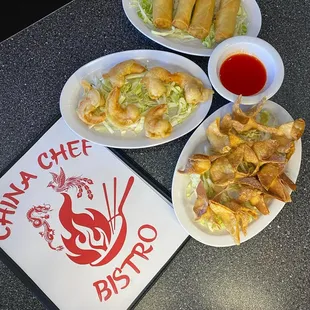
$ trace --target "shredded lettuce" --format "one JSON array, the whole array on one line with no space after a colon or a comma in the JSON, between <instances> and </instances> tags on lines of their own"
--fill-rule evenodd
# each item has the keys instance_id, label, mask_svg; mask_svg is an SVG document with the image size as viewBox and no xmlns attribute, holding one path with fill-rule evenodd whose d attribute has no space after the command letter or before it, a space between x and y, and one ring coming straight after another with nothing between
<instances>
[{"instance_id":1,"label":"shredded lettuce","mask_svg":"<svg viewBox=\"0 0 310 310\"><path fill-rule=\"evenodd\" d=\"M124 107L130 104L134 104L139 108L141 115L140 121L128 127L125 131L121 131L108 120L108 118L102 123L96 125L92 125L92 128L99 132L108 132L112 134L119 132L123 135L128 131L132 131L133 133L138 134L144 129L144 125L145 115L150 108L159 104L164 103L168 105L168 112L165 116L169 121L173 127L183 122L196 108L196 106L186 102L184 92L184 90L173 82L166 84L167 91L165 95L156 100L150 98L147 90L141 81L145 74L146 73L132 74L126 76L125 83L121 88L121 95L120 93L119 103ZM101 78L98 82L96 86L105 98L105 100L112 89L112 86L110 80Z\"/></svg>"},{"instance_id":2,"label":"shredded lettuce","mask_svg":"<svg viewBox=\"0 0 310 310\"><path fill-rule=\"evenodd\" d=\"M242 173L249 174L253 173L253 172L255 169L255 165L251 163L244 161L242 161L237 168L238 171Z\"/></svg>"},{"instance_id":3,"label":"shredded lettuce","mask_svg":"<svg viewBox=\"0 0 310 310\"><path fill-rule=\"evenodd\" d=\"M239 137L246 141L250 141L252 142L265 140L270 139L271 135L271 134L267 132L263 132L257 129L252 129L241 133L239 133ZM265 109L263 109L256 117L256 121L261 124L265 126L274 127L278 125L278 123L273 113Z\"/></svg>"},{"instance_id":4,"label":"shredded lettuce","mask_svg":"<svg viewBox=\"0 0 310 310\"><path fill-rule=\"evenodd\" d=\"M218 216L214 214L214 217L216 221L220 226L220 228L217 224L216 226L215 222L207 220L203 215L199 220L199 223L204 226L208 228L211 232L216 232L221 231L225 229L225 226L221 218Z\"/></svg>"},{"instance_id":5,"label":"shredded lettuce","mask_svg":"<svg viewBox=\"0 0 310 310\"><path fill-rule=\"evenodd\" d=\"M270 138L270 133L260 131L256 129L252 129L241 133L239 133L239 137L244 140L253 142L266 140Z\"/></svg>"},{"instance_id":6,"label":"shredded lettuce","mask_svg":"<svg viewBox=\"0 0 310 310\"><path fill-rule=\"evenodd\" d=\"M212 48L216 43L215 38L215 29L214 22L213 22L210 28L210 30L209 34L202 42L202 44L208 48Z\"/></svg>"},{"instance_id":7,"label":"shredded lettuce","mask_svg":"<svg viewBox=\"0 0 310 310\"><path fill-rule=\"evenodd\" d=\"M178 101L178 108L177 112L174 116L170 117L170 122L173 127L181 123L194 111L195 107L191 104L186 102L184 98L180 98ZM169 102L168 105L169 107Z\"/></svg>"},{"instance_id":8,"label":"shredded lettuce","mask_svg":"<svg viewBox=\"0 0 310 310\"><path fill-rule=\"evenodd\" d=\"M116 131L112 128L114 127L110 125L108 121L104 121L101 125L98 125L93 127L96 131L103 132L107 132L107 131L112 134Z\"/></svg>"},{"instance_id":9,"label":"shredded lettuce","mask_svg":"<svg viewBox=\"0 0 310 310\"><path fill-rule=\"evenodd\" d=\"M206 191L208 199L213 197L215 193L214 189L214 185L212 181L210 176L210 172L208 171L202 175L202 179L204 187Z\"/></svg>"},{"instance_id":10,"label":"shredded lettuce","mask_svg":"<svg viewBox=\"0 0 310 310\"><path fill-rule=\"evenodd\" d=\"M247 14L243 6L241 5L240 4L239 10L237 16L235 31L235 35L244 35L247 33L248 23L247 18Z\"/></svg>"},{"instance_id":11,"label":"shredded lettuce","mask_svg":"<svg viewBox=\"0 0 310 310\"><path fill-rule=\"evenodd\" d=\"M139 121L134 130L135 133L137 134L141 132L143 130L144 126L144 121L145 117L143 117L145 116L141 117Z\"/></svg>"},{"instance_id":12,"label":"shredded lettuce","mask_svg":"<svg viewBox=\"0 0 310 310\"><path fill-rule=\"evenodd\" d=\"M193 195L197 187L201 180L200 175L198 174L190 174L190 180L187 186L186 191L186 196L189 197Z\"/></svg>"},{"instance_id":13,"label":"shredded lettuce","mask_svg":"<svg viewBox=\"0 0 310 310\"><path fill-rule=\"evenodd\" d=\"M201 181L202 181L208 198L212 198L214 196L215 192L214 188L214 184L211 179L209 171L202 175L196 174L191 174L189 175L190 179L186 189L186 196L189 197L195 192L197 187L200 182Z\"/></svg>"},{"instance_id":14,"label":"shredded lettuce","mask_svg":"<svg viewBox=\"0 0 310 310\"><path fill-rule=\"evenodd\" d=\"M174 38L185 40L193 40L197 39L188 33L173 26L172 26L170 30L160 30L162 31L155 30L151 30L152 33L159 36Z\"/></svg>"},{"instance_id":15,"label":"shredded lettuce","mask_svg":"<svg viewBox=\"0 0 310 310\"><path fill-rule=\"evenodd\" d=\"M107 79L102 79L98 80L96 87L97 87L97 88L101 93L104 97L105 98L106 98L112 89L112 86L109 80Z\"/></svg>"},{"instance_id":16,"label":"shredded lettuce","mask_svg":"<svg viewBox=\"0 0 310 310\"><path fill-rule=\"evenodd\" d=\"M179 29L172 26L171 29L163 30L159 30L154 27L152 13L153 9L152 0L131 0L130 5L136 9L137 14L142 21L149 27L154 35L165 37L180 39L183 41L186 40L198 40L194 37L187 32ZM246 35L248 30L247 12L241 4L237 16L235 31L234 35ZM209 35L201 41L204 46L208 48L212 48L216 45L215 38L215 31L214 20L210 29Z\"/></svg>"},{"instance_id":17,"label":"shredded lettuce","mask_svg":"<svg viewBox=\"0 0 310 310\"><path fill-rule=\"evenodd\" d=\"M152 100L148 95L148 93L146 89L142 83L141 84L141 80L143 76L137 77L128 76L130 78L126 78L126 82L121 88L121 94L120 103L124 105L125 106L129 104L135 104L139 109L142 114L146 112L149 108L157 104L156 101Z\"/></svg>"},{"instance_id":18,"label":"shredded lettuce","mask_svg":"<svg viewBox=\"0 0 310 310\"><path fill-rule=\"evenodd\" d=\"M143 20L143 22L151 26L153 26L152 14L153 8L152 1L146 0L132 0L131 3L131 5L137 9L137 13L139 17Z\"/></svg>"}]
</instances>

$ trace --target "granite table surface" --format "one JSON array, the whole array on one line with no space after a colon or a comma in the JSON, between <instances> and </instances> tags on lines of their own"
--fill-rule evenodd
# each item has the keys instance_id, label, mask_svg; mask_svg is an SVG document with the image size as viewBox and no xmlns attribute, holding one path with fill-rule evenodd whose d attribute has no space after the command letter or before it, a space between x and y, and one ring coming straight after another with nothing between
<instances>
[{"instance_id":1,"label":"granite table surface","mask_svg":"<svg viewBox=\"0 0 310 310\"><path fill-rule=\"evenodd\" d=\"M275 310L310 309L310 160L310 133L307 125L302 141L302 161L297 183L297 191L292 194L293 202L286 205L275 219L260 233L240 246L221 248L206 246L190 238L151 287L136 305L135 309L204 309ZM170 50L152 41L136 30L126 17L120 0L75 0L11 37L0 43L0 62L1 94L0 109L1 113L0 130L0 170L1 176L56 120L61 117L59 107L59 98L63 85L73 72L93 59L123 50L143 49ZM258 0L262 15L262 26L259 37L271 43L281 55L285 68L285 77L281 89L270 99L282 105L294 118L303 117L310 125L310 89L309 85L310 65L310 0L286 1ZM181 138L163 145L148 149L122 150L164 189L170 194L173 173L179 154L192 133L191 132ZM46 309L45 305L15 275L4 263L0 261L0 309ZM206 72L209 58L187 55L175 52L191 59ZM220 96L215 94L209 114L228 102Z\"/></svg>"}]
</instances>

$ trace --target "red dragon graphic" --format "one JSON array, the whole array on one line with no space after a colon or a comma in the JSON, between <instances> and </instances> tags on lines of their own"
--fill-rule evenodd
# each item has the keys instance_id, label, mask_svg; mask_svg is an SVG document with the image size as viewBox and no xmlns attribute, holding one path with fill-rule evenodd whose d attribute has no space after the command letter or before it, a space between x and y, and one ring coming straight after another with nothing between
<instances>
[{"instance_id":1,"label":"red dragon graphic","mask_svg":"<svg viewBox=\"0 0 310 310\"><path fill-rule=\"evenodd\" d=\"M50 172L51 176L52 174L53 181L49 182L50 183L46 187L50 187L57 192L67 192L70 188L74 188L78 189L77 198L81 198L83 194L83 189L86 190L89 199L92 200L93 196L93 194L91 190L87 184L91 185L93 182L92 180L88 178L84 178L80 176L75 176L67 178L62 167L60 167L60 172L58 176L55 172Z\"/></svg>"},{"instance_id":2,"label":"red dragon graphic","mask_svg":"<svg viewBox=\"0 0 310 310\"><path fill-rule=\"evenodd\" d=\"M28 219L36 229L37 228L43 227L43 231L38 233L45 239L51 249L54 250L59 251L63 250L63 246L59 246L55 247L52 245L53 239L54 241L55 230L51 228L47 220L49 216L48 212L52 211L51 206L49 205L41 205L37 206L33 206L27 213L27 217Z\"/></svg>"}]
</instances>

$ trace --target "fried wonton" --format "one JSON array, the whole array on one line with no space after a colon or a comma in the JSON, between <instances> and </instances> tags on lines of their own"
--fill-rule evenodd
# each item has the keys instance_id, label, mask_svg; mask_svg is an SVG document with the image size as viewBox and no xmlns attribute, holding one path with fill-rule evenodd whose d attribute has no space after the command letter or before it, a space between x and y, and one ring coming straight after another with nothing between
<instances>
[{"instance_id":1,"label":"fried wonton","mask_svg":"<svg viewBox=\"0 0 310 310\"><path fill-rule=\"evenodd\" d=\"M252 148L255 153L257 157L260 161L266 160L269 158L276 152L279 145L279 143L275 140L269 139L271 140L259 141L255 142L252 147Z\"/></svg>"},{"instance_id":2,"label":"fried wonton","mask_svg":"<svg viewBox=\"0 0 310 310\"><path fill-rule=\"evenodd\" d=\"M212 181L217 184L224 185L225 185L233 181L234 177L234 170L228 159L225 157L220 157L213 162L210 168L210 176Z\"/></svg>"},{"instance_id":3,"label":"fried wonton","mask_svg":"<svg viewBox=\"0 0 310 310\"><path fill-rule=\"evenodd\" d=\"M288 160L287 155L278 153L275 153L272 155L267 159L260 161L260 164L261 166L267 163L271 163L279 165L281 165L285 164Z\"/></svg>"},{"instance_id":4,"label":"fried wonton","mask_svg":"<svg viewBox=\"0 0 310 310\"><path fill-rule=\"evenodd\" d=\"M290 194L288 188L290 187L291 189L296 188L294 183L283 173L283 165L265 164L258 173L258 177L261 183L266 190L268 194L275 198L284 202L290 202L291 200Z\"/></svg>"},{"instance_id":5,"label":"fried wonton","mask_svg":"<svg viewBox=\"0 0 310 310\"><path fill-rule=\"evenodd\" d=\"M236 244L240 245L240 234L238 222L234 212L229 208L223 205L213 201L210 201L210 207L215 214L221 219L226 230L232 235L234 239Z\"/></svg>"},{"instance_id":6,"label":"fried wonton","mask_svg":"<svg viewBox=\"0 0 310 310\"><path fill-rule=\"evenodd\" d=\"M202 154L193 154L188 160L184 169L185 170L178 170L179 173L188 174L202 174L209 170L211 166L211 162L209 158L209 156Z\"/></svg>"},{"instance_id":7,"label":"fried wonton","mask_svg":"<svg viewBox=\"0 0 310 310\"><path fill-rule=\"evenodd\" d=\"M282 179L278 178L276 178L269 188L268 193L269 194L273 197L284 202L291 202L291 199L290 194L286 185Z\"/></svg>"},{"instance_id":8,"label":"fried wonton","mask_svg":"<svg viewBox=\"0 0 310 310\"><path fill-rule=\"evenodd\" d=\"M196 189L197 197L193 209L196 216L195 220L212 231L226 229L233 238L236 244L240 244L240 231L245 235L251 222L270 213L269 206L271 201L275 199L285 202L291 202L291 191L296 190L296 185L285 172L286 165L295 151L295 143L303 135L305 128L305 121L301 118L276 126L276 116L263 108L266 101L266 97L249 109L241 106L241 94L232 106L232 112L225 114L222 118L218 117L206 128L206 136L211 146L210 154L195 154L189 158L185 168L179 172L185 174L199 174L201 180Z\"/></svg>"},{"instance_id":9,"label":"fried wonton","mask_svg":"<svg viewBox=\"0 0 310 310\"><path fill-rule=\"evenodd\" d=\"M280 125L277 129L279 130L275 133L278 135L283 135L287 138L293 140L297 140L303 135L305 127L305 122L303 119L299 118L299 119Z\"/></svg>"},{"instance_id":10,"label":"fried wonton","mask_svg":"<svg viewBox=\"0 0 310 310\"><path fill-rule=\"evenodd\" d=\"M231 201L227 203L227 207L228 207L235 212L235 217L236 215L237 222L241 229L244 235L246 235L248 226L252 219L257 219L258 217L258 213L253 209L248 208L234 201Z\"/></svg>"},{"instance_id":11,"label":"fried wonton","mask_svg":"<svg viewBox=\"0 0 310 310\"><path fill-rule=\"evenodd\" d=\"M251 200L250 198L250 203L258 209L261 214L266 215L270 213L269 209L266 203L264 194L254 196Z\"/></svg>"},{"instance_id":12,"label":"fried wonton","mask_svg":"<svg viewBox=\"0 0 310 310\"><path fill-rule=\"evenodd\" d=\"M232 128L232 116L229 114L227 114L221 119L220 124L220 131L224 134L228 135L230 132Z\"/></svg>"},{"instance_id":13,"label":"fried wonton","mask_svg":"<svg viewBox=\"0 0 310 310\"><path fill-rule=\"evenodd\" d=\"M204 190L203 181L202 183L201 180L196 189L197 197L197 198L194 205L193 210L195 213L197 218L195 219L199 219L207 210L209 203L206 193L205 188Z\"/></svg>"},{"instance_id":14,"label":"fried wonton","mask_svg":"<svg viewBox=\"0 0 310 310\"><path fill-rule=\"evenodd\" d=\"M245 143L245 140L244 140L240 137L235 134L231 133L229 133L229 140L231 148L235 148L244 143Z\"/></svg>"},{"instance_id":15,"label":"fried wonton","mask_svg":"<svg viewBox=\"0 0 310 310\"><path fill-rule=\"evenodd\" d=\"M272 164L268 163L263 166L257 174L258 176L258 178L264 188L268 191L272 183L276 180L280 173L280 172L279 166Z\"/></svg>"},{"instance_id":16,"label":"fried wonton","mask_svg":"<svg viewBox=\"0 0 310 310\"><path fill-rule=\"evenodd\" d=\"M246 124L252 117L252 119L256 117L256 116L262 109L266 101L266 99L265 97L256 105L247 111L245 113L240 107L242 97L240 94L235 102L234 102L232 110L233 119L243 124Z\"/></svg>"},{"instance_id":17,"label":"fried wonton","mask_svg":"<svg viewBox=\"0 0 310 310\"><path fill-rule=\"evenodd\" d=\"M272 138L277 141L277 142L279 145L277 149L277 152L280 154L285 155L286 159L289 160L295 151L295 141L288 138L285 136L281 136L273 135Z\"/></svg>"},{"instance_id":18,"label":"fried wonton","mask_svg":"<svg viewBox=\"0 0 310 310\"><path fill-rule=\"evenodd\" d=\"M296 184L284 173L283 172L280 176L280 179L292 189L290 190L296 190Z\"/></svg>"},{"instance_id":19,"label":"fried wonton","mask_svg":"<svg viewBox=\"0 0 310 310\"><path fill-rule=\"evenodd\" d=\"M197 197L194 205L193 210L196 216L196 221L203 223L207 223L207 225L211 231L218 230L222 229L221 228L220 221L219 219L212 210L209 205L209 200L206 194L206 191L203 185L203 184L202 180L198 185L196 189Z\"/></svg>"},{"instance_id":20,"label":"fried wonton","mask_svg":"<svg viewBox=\"0 0 310 310\"><path fill-rule=\"evenodd\" d=\"M241 203L245 203L252 200L256 198L263 193L260 189L254 188L250 186L246 185L240 185L238 186L233 186L228 189L227 192L230 198L236 201Z\"/></svg>"},{"instance_id":21,"label":"fried wonton","mask_svg":"<svg viewBox=\"0 0 310 310\"><path fill-rule=\"evenodd\" d=\"M214 152L223 153L229 152L230 148L229 143L229 139L228 135L224 134L220 131L220 118L216 118L208 127L206 131L206 134L209 141Z\"/></svg>"},{"instance_id":22,"label":"fried wonton","mask_svg":"<svg viewBox=\"0 0 310 310\"><path fill-rule=\"evenodd\" d=\"M242 178L236 179L236 184L239 184L247 186L252 188L257 189L261 191L263 191L263 187L259 181L256 177L246 177Z\"/></svg>"},{"instance_id":23,"label":"fried wonton","mask_svg":"<svg viewBox=\"0 0 310 310\"><path fill-rule=\"evenodd\" d=\"M256 173L259 163L258 159L254 151L246 144L241 144L231 152L230 153L227 157L230 163L235 171L235 176L236 178L250 176Z\"/></svg>"}]
</instances>

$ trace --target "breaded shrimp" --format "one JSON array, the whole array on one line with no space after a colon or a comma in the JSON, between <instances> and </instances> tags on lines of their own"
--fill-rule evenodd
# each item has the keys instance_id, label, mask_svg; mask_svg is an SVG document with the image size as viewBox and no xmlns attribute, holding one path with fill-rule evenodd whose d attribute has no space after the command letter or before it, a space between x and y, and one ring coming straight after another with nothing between
<instances>
[{"instance_id":1,"label":"breaded shrimp","mask_svg":"<svg viewBox=\"0 0 310 310\"><path fill-rule=\"evenodd\" d=\"M170 122L167 120L163 119L163 115L167 110L167 105L165 104L161 104L151 108L147 113L145 117L145 123L144 121L145 131L145 135L150 138L154 139L158 139L167 137L171 134L172 130L172 126Z\"/></svg>"},{"instance_id":2,"label":"breaded shrimp","mask_svg":"<svg viewBox=\"0 0 310 310\"><path fill-rule=\"evenodd\" d=\"M161 67L153 67L148 71L144 77L141 82L144 84L148 92L149 96L153 99L157 99L166 93L166 88L165 83L171 82L170 81L170 79L171 73L167 70Z\"/></svg>"},{"instance_id":3,"label":"breaded shrimp","mask_svg":"<svg viewBox=\"0 0 310 310\"><path fill-rule=\"evenodd\" d=\"M113 87L121 87L124 85L125 81L125 76L131 74L136 73L140 73L145 72L146 68L134 60L130 59L122 62L116 65L112 68L111 68L109 72L102 75L103 78L109 78Z\"/></svg>"},{"instance_id":4,"label":"breaded shrimp","mask_svg":"<svg viewBox=\"0 0 310 310\"><path fill-rule=\"evenodd\" d=\"M120 92L120 88L114 87L107 97L106 101L106 105L107 117L113 125L119 128L125 128L137 122L140 118L140 112L137 106L130 104L125 107L122 107L119 102Z\"/></svg>"},{"instance_id":5,"label":"breaded shrimp","mask_svg":"<svg viewBox=\"0 0 310 310\"><path fill-rule=\"evenodd\" d=\"M84 90L83 96L78 105L77 112L80 119L85 123L89 125L93 125L98 124L104 121L107 116L103 110L105 103L104 97L100 93L99 91L92 86L88 81L82 80L81 84Z\"/></svg>"},{"instance_id":6,"label":"breaded shrimp","mask_svg":"<svg viewBox=\"0 0 310 310\"><path fill-rule=\"evenodd\" d=\"M188 103L196 104L208 100L211 95L213 94L213 90L211 89L205 88L202 82L202 81L197 78L193 77L193 76L184 72L177 72L171 75L171 81L177 83L180 87L184 88L185 98Z\"/></svg>"},{"instance_id":7,"label":"breaded shrimp","mask_svg":"<svg viewBox=\"0 0 310 310\"><path fill-rule=\"evenodd\" d=\"M166 83L170 82L171 78L171 73L169 71L162 67L153 67L148 71L147 75L151 76L152 77L157 78Z\"/></svg>"}]
</instances>

